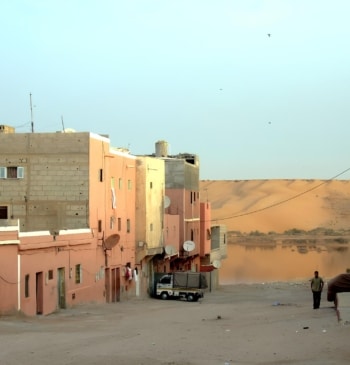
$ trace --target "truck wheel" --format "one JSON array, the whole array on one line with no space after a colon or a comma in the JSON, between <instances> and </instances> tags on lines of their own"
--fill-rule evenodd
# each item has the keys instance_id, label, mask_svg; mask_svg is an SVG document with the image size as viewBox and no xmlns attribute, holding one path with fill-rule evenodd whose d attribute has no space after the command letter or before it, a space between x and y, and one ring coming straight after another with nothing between
<instances>
[{"instance_id":1,"label":"truck wheel","mask_svg":"<svg viewBox=\"0 0 350 365\"><path fill-rule=\"evenodd\" d=\"M193 294L188 294L187 297L187 301L192 302L196 299L195 298Z\"/></svg>"},{"instance_id":2,"label":"truck wheel","mask_svg":"<svg viewBox=\"0 0 350 365\"><path fill-rule=\"evenodd\" d=\"M168 293L166 292L162 292L160 296L161 299L163 300L167 300L168 298Z\"/></svg>"}]
</instances>

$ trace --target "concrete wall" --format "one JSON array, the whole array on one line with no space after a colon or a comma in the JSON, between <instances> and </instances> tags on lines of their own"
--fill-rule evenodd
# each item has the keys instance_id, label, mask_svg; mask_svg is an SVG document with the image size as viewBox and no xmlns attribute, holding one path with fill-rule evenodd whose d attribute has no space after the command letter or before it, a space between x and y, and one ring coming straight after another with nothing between
<instances>
[{"instance_id":1,"label":"concrete wall","mask_svg":"<svg viewBox=\"0 0 350 365\"><path fill-rule=\"evenodd\" d=\"M0 166L8 167L15 166L24 168L24 177L19 179L2 179L0 189L0 205L7 205L11 218L20 219L21 231L57 230L87 227L89 179L88 169L89 165L89 133L30 133L20 134L14 133L12 134L0 134Z\"/></svg>"}]
</instances>

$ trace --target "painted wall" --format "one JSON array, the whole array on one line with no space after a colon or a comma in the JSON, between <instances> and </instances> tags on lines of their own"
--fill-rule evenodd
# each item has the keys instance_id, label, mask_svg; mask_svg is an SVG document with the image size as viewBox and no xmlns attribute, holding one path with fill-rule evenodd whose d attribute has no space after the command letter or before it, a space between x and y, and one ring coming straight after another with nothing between
<instances>
[{"instance_id":1,"label":"painted wall","mask_svg":"<svg viewBox=\"0 0 350 365\"><path fill-rule=\"evenodd\" d=\"M210 254L211 248L211 223L212 225L211 218L211 204L208 202L204 202L200 203L200 228L201 232L200 237L200 256L203 257Z\"/></svg>"},{"instance_id":2,"label":"painted wall","mask_svg":"<svg viewBox=\"0 0 350 365\"><path fill-rule=\"evenodd\" d=\"M17 256L17 244L5 244L0 230L0 299L0 314L4 314L15 313L18 308L18 289L19 281L17 273L18 273Z\"/></svg>"},{"instance_id":3,"label":"painted wall","mask_svg":"<svg viewBox=\"0 0 350 365\"><path fill-rule=\"evenodd\" d=\"M118 236L114 246L105 250L105 266L110 269L110 282L106 283L107 291L109 287L111 292L106 295L112 302L117 295L118 300L135 294L135 281L125 280L125 268L128 262L134 270L135 256L136 218L135 214L136 198L136 157L123 150L110 147L108 138L90 138L89 161L89 223L102 245L112 236ZM117 272L119 277L114 277Z\"/></svg>"}]
</instances>

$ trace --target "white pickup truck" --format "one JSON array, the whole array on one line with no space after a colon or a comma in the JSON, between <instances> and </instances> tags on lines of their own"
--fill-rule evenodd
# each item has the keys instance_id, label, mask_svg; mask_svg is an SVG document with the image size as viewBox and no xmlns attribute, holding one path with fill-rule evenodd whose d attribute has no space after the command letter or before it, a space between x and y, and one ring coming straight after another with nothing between
<instances>
[{"instance_id":1,"label":"white pickup truck","mask_svg":"<svg viewBox=\"0 0 350 365\"><path fill-rule=\"evenodd\" d=\"M201 273L195 272L173 272L162 276L157 283L156 288L156 297L164 300L172 298L175 299L185 299L192 302L204 297L204 289L208 287L205 275Z\"/></svg>"}]
</instances>

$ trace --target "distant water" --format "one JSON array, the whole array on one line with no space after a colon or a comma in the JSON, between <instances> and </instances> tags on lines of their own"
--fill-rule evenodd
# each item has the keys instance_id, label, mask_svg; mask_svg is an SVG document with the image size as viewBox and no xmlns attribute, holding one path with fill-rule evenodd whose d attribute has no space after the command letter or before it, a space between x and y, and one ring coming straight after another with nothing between
<instances>
[{"instance_id":1,"label":"distant water","mask_svg":"<svg viewBox=\"0 0 350 365\"><path fill-rule=\"evenodd\" d=\"M277 245L249 245L236 244L228 244L227 249L228 257L222 263L219 276L221 285L226 285L238 283L252 283L282 281L291 281L308 280L312 278L315 270L319 271L321 277L327 280L350 269L350 250L348 244L340 244L335 246L317 245L308 246L288 245L277 244Z\"/></svg>"}]
</instances>

